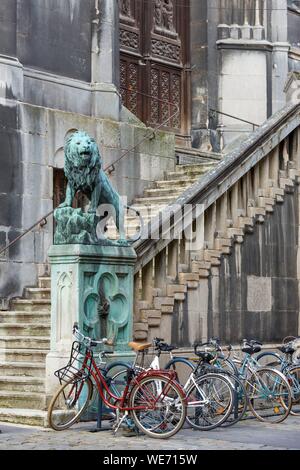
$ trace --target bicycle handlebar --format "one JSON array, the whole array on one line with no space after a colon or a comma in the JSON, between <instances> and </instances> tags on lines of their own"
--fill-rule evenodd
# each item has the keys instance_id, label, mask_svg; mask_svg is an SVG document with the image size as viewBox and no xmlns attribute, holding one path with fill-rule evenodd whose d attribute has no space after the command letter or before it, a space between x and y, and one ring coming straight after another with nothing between
<instances>
[{"instance_id":1,"label":"bicycle handlebar","mask_svg":"<svg viewBox=\"0 0 300 470\"><path fill-rule=\"evenodd\" d=\"M75 339L89 347L96 347L96 346L101 344L105 344L108 342L107 338L103 338L102 340L95 340L89 337L84 335L79 331L79 327L77 322L75 322L73 326L73 335L75 338Z\"/></svg>"}]
</instances>

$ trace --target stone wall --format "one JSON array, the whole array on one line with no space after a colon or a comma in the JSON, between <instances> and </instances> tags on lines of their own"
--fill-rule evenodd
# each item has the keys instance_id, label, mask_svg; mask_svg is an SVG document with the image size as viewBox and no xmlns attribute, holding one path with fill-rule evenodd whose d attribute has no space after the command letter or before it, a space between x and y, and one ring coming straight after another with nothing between
<instances>
[{"instance_id":1,"label":"stone wall","mask_svg":"<svg viewBox=\"0 0 300 470\"><path fill-rule=\"evenodd\" d=\"M202 338L217 336L227 343L238 344L242 338L254 338L269 342L281 342L284 336L297 334L299 326L299 282L297 278L297 261L299 218L298 190L294 193L286 194L284 203L274 205L274 213L267 216L263 224L256 224L253 232L246 235L242 244L234 244L231 255L222 257L220 267L213 270L209 278L201 281L197 290L189 290L185 302L175 302L173 315L165 317L164 321L169 323L167 329L162 322L160 333L167 333L171 342L183 347L192 346L193 342Z\"/></svg>"},{"instance_id":2,"label":"stone wall","mask_svg":"<svg viewBox=\"0 0 300 470\"><path fill-rule=\"evenodd\" d=\"M246 235L243 244L236 244L230 256L224 256L222 260L218 279L211 277L209 281L208 324L208 336L218 336L228 342L237 343L243 338L252 337L266 341L280 342L284 336L296 334L298 330L299 302L299 295L297 273L297 258L299 221L298 190L293 193L285 194L284 203L274 205L274 213L267 215L263 224L256 224L253 233Z\"/></svg>"},{"instance_id":3,"label":"stone wall","mask_svg":"<svg viewBox=\"0 0 300 470\"><path fill-rule=\"evenodd\" d=\"M93 0L45 0L41 1L31 0L18 0L18 9L17 49L20 62L27 66L88 82L91 82L91 15Z\"/></svg>"},{"instance_id":4,"label":"stone wall","mask_svg":"<svg viewBox=\"0 0 300 470\"><path fill-rule=\"evenodd\" d=\"M104 168L118 159L121 155L141 142L149 131L146 127L128 122L119 122L20 103L10 100L3 100L0 109L0 141L1 145L0 158L0 246L5 246L50 211L53 207L53 168L64 168L64 154L63 147L66 136L76 129L83 129L95 138L99 146L103 161ZM134 197L142 194L144 188L151 184L154 179L163 179L164 171L174 171L175 161L175 148L174 135L158 131L153 138L139 145L115 166L115 171L111 176L111 181L122 196L127 196L129 204ZM52 241L53 233L52 218L49 218L47 225L42 228L38 226L1 257L0 264L0 300L3 308L7 306L7 299L22 295L24 286L35 286L37 275L47 273L47 253Z\"/></svg>"},{"instance_id":5,"label":"stone wall","mask_svg":"<svg viewBox=\"0 0 300 470\"><path fill-rule=\"evenodd\" d=\"M219 136L224 135L224 143L235 145L253 129L250 125L237 120L229 120L226 116L210 114L209 109L213 108L259 125L268 117L286 104L284 88L288 72L289 45L295 45L299 27L298 14L288 9L287 0L276 0L267 3L260 0L214 0L199 2L192 0L191 5L191 40L192 62L192 146L205 149L221 140ZM290 55L290 70L293 66L298 69L298 59L291 64L292 59ZM228 73L234 81L227 85ZM232 70L228 72L228 64ZM208 123L209 133L206 129Z\"/></svg>"}]
</instances>

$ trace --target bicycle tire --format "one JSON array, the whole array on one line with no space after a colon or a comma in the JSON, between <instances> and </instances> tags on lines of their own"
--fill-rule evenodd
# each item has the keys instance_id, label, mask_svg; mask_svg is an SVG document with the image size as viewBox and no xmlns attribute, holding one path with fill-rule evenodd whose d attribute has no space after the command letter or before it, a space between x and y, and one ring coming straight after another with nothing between
<instances>
[{"instance_id":1,"label":"bicycle tire","mask_svg":"<svg viewBox=\"0 0 300 470\"><path fill-rule=\"evenodd\" d=\"M227 371L221 371L217 373L223 373L227 375L229 379L232 383L233 391L233 404L231 412L227 419L220 426L227 427L231 426L243 419L247 411L248 405L248 398L245 387L242 381L235 375Z\"/></svg>"},{"instance_id":2,"label":"bicycle tire","mask_svg":"<svg viewBox=\"0 0 300 470\"><path fill-rule=\"evenodd\" d=\"M248 395L249 403L249 407L254 416L263 422L274 423L274 424L279 423L285 420L289 414L292 406L292 394L290 386L288 382L282 373L275 369L269 368L261 368L253 372L246 383L246 391ZM261 376L259 381L257 380L257 376Z\"/></svg>"},{"instance_id":3,"label":"bicycle tire","mask_svg":"<svg viewBox=\"0 0 300 470\"><path fill-rule=\"evenodd\" d=\"M235 375L233 376L239 377L239 372L238 368L234 362L229 358L221 358L219 357L215 366L215 367L219 367L222 370L229 372L229 373Z\"/></svg>"},{"instance_id":4,"label":"bicycle tire","mask_svg":"<svg viewBox=\"0 0 300 470\"><path fill-rule=\"evenodd\" d=\"M285 375L292 389L293 394L292 399L292 407L290 413L291 415L295 416L299 416L300 414L300 367L296 366L296 367L289 368L287 372L283 372ZM295 379L294 379L289 376L291 374L297 374L297 378Z\"/></svg>"},{"instance_id":5,"label":"bicycle tire","mask_svg":"<svg viewBox=\"0 0 300 470\"><path fill-rule=\"evenodd\" d=\"M232 385L228 378L220 373L208 373L196 378L195 383L186 391L187 405L187 415L186 420L193 428L201 430L212 430L224 423L230 415L233 405L233 390ZM205 401L208 403L202 404L200 401Z\"/></svg>"},{"instance_id":6,"label":"bicycle tire","mask_svg":"<svg viewBox=\"0 0 300 470\"><path fill-rule=\"evenodd\" d=\"M177 373L176 374L176 379L181 386L184 386L188 379L190 375L195 369L195 365L191 362L184 358L177 357L172 359L168 362L164 368L166 370L172 370ZM177 367L181 365L181 366L184 366L180 368ZM187 375L188 377L185 376Z\"/></svg>"},{"instance_id":7,"label":"bicycle tire","mask_svg":"<svg viewBox=\"0 0 300 470\"><path fill-rule=\"evenodd\" d=\"M176 381L170 381L170 379L158 374L143 378L139 383L134 386L130 394L129 401L130 408L142 406L146 408L143 410L132 410L131 414L135 424L141 431L150 437L155 438L169 438L178 432L182 427L185 421L186 415L186 410L185 397L184 393ZM157 392L161 394L155 402Z\"/></svg>"},{"instance_id":8,"label":"bicycle tire","mask_svg":"<svg viewBox=\"0 0 300 470\"><path fill-rule=\"evenodd\" d=\"M61 431L69 428L78 421L86 409L89 403L93 393L93 385L90 379L88 377L83 384L79 381L75 381L72 379L61 385L61 386L54 395L49 405L47 416L49 426L56 431ZM82 387L76 400L66 405L66 400L70 400L71 393L76 392L77 388L81 386ZM77 411L75 409L80 399L82 400ZM67 387L71 386L70 392L67 392ZM66 410L61 409L64 402ZM68 420L62 424L62 419L66 419ZM71 412L74 409L75 415Z\"/></svg>"},{"instance_id":9,"label":"bicycle tire","mask_svg":"<svg viewBox=\"0 0 300 470\"><path fill-rule=\"evenodd\" d=\"M120 361L110 363L105 370L105 378L107 381L108 386L111 392L112 393L117 396L121 396L124 390L127 383L127 372L132 366L128 363ZM106 393L108 392L104 391L106 395Z\"/></svg>"},{"instance_id":10,"label":"bicycle tire","mask_svg":"<svg viewBox=\"0 0 300 470\"><path fill-rule=\"evenodd\" d=\"M283 360L280 354L270 351L271 352L266 351L258 354L255 358L256 361L263 367L276 367L280 368ZM259 362L263 359L267 359L265 358L269 357L269 361L264 364L263 364Z\"/></svg>"}]
</instances>

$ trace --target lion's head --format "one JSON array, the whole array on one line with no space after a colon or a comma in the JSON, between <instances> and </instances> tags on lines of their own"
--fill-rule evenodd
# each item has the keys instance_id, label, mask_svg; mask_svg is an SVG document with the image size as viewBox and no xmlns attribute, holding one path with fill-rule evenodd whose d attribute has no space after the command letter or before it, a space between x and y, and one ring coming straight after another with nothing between
<instances>
[{"instance_id":1,"label":"lion's head","mask_svg":"<svg viewBox=\"0 0 300 470\"><path fill-rule=\"evenodd\" d=\"M64 171L69 183L76 191L80 190L84 192L88 191L92 191L99 178L99 173L101 166L101 161L98 147L94 139L89 136L85 131L77 131L70 136L66 141L64 151L65 149L65 162Z\"/></svg>"}]
</instances>

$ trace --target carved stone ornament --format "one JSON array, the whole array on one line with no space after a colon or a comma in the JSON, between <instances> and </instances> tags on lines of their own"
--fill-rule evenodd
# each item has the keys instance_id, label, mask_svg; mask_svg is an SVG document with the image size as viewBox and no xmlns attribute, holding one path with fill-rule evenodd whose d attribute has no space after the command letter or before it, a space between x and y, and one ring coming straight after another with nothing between
<instances>
[{"instance_id":1,"label":"carved stone ornament","mask_svg":"<svg viewBox=\"0 0 300 470\"><path fill-rule=\"evenodd\" d=\"M131 17L132 16L131 11L131 0L119 0L119 4L120 14L127 17Z\"/></svg>"},{"instance_id":2,"label":"carved stone ornament","mask_svg":"<svg viewBox=\"0 0 300 470\"><path fill-rule=\"evenodd\" d=\"M92 337L108 337L108 345L113 345L117 343L119 330L125 328L128 323L130 311L128 299L126 293L120 286L118 276L112 273L104 272L100 277L93 288L88 289L85 293L84 298L84 330L90 335L95 335Z\"/></svg>"},{"instance_id":3,"label":"carved stone ornament","mask_svg":"<svg viewBox=\"0 0 300 470\"><path fill-rule=\"evenodd\" d=\"M156 27L163 29L168 31L175 32L174 21L174 9L173 0L155 0L154 13L154 22Z\"/></svg>"}]
</instances>

